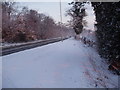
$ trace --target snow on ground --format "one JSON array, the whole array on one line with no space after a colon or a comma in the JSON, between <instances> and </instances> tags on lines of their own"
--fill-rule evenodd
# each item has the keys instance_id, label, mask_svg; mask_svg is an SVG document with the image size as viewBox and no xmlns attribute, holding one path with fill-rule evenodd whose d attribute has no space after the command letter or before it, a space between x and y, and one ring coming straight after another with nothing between
<instances>
[{"instance_id":1,"label":"snow on ground","mask_svg":"<svg viewBox=\"0 0 120 90\"><path fill-rule=\"evenodd\" d=\"M6 43L1 43L1 46L8 47L6 46L10 47L8 46L14 46L23 44L25 43L10 43L4 42Z\"/></svg>"},{"instance_id":2,"label":"snow on ground","mask_svg":"<svg viewBox=\"0 0 120 90\"><path fill-rule=\"evenodd\" d=\"M0 89L2 89L2 58L0 56Z\"/></svg>"},{"instance_id":3,"label":"snow on ground","mask_svg":"<svg viewBox=\"0 0 120 90\"><path fill-rule=\"evenodd\" d=\"M95 49L86 46L81 42L72 38L66 40L43 46L23 51L2 57L2 71L3 69L2 86L4 88L94 88L107 87L109 88L118 87L118 76L114 75L110 72L107 69L107 65L103 61L105 60L101 59Z\"/></svg>"},{"instance_id":4,"label":"snow on ground","mask_svg":"<svg viewBox=\"0 0 120 90\"><path fill-rule=\"evenodd\" d=\"M22 45L32 43L39 42L43 40L37 40L35 41L26 42L16 43L6 43L8 42L1 43L0 48L4 48L9 47Z\"/></svg>"},{"instance_id":5,"label":"snow on ground","mask_svg":"<svg viewBox=\"0 0 120 90\"><path fill-rule=\"evenodd\" d=\"M26 42L16 43L7 43L9 42L0 43L0 48L4 48L9 47L22 45L34 43L40 42L41 41L50 40L52 39L46 39L42 40L38 40ZM58 37L56 38L51 38L53 39L57 39L62 37Z\"/></svg>"},{"instance_id":6,"label":"snow on ground","mask_svg":"<svg viewBox=\"0 0 120 90\"><path fill-rule=\"evenodd\" d=\"M94 31L87 29L85 31L84 29L80 35L80 37L85 37L89 40L91 41L95 41L96 43L95 31Z\"/></svg>"}]
</instances>

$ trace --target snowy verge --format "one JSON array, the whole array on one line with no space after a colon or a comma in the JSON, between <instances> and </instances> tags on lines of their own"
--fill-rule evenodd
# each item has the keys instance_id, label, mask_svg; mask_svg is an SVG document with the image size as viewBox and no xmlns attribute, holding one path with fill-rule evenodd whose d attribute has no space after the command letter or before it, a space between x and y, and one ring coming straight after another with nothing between
<instances>
[{"instance_id":1,"label":"snowy verge","mask_svg":"<svg viewBox=\"0 0 120 90\"><path fill-rule=\"evenodd\" d=\"M1 43L0 48L4 48L2 49L7 48L18 46L21 46L31 44L42 42L43 42L47 41L45 42L52 40L62 39L60 38L62 37L56 37L58 38L53 38L49 39L39 40L27 42L17 43ZM69 36L67 37L63 37L63 39L68 38L69 38Z\"/></svg>"}]
</instances>

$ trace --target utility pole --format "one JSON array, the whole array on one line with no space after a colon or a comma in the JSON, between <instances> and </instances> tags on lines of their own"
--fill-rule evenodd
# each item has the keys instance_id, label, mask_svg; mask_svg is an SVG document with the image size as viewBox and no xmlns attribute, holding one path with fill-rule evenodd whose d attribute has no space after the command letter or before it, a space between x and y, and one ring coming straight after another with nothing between
<instances>
[{"instance_id":1,"label":"utility pole","mask_svg":"<svg viewBox=\"0 0 120 90\"><path fill-rule=\"evenodd\" d=\"M61 4L61 0L60 1L60 24L61 34L61 38L63 42L62 31L62 9Z\"/></svg>"}]
</instances>

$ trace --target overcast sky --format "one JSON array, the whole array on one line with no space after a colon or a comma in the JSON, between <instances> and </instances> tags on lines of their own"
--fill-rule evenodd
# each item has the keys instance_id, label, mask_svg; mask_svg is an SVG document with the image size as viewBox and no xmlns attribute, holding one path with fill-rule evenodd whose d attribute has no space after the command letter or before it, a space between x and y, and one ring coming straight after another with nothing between
<instances>
[{"instance_id":1,"label":"overcast sky","mask_svg":"<svg viewBox=\"0 0 120 90\"><path fill-rule=\"evenodd\" d=\"M60 2L20 2L19 5L22 6L27 6L29 9L33 9L38 11L39 13L43 13L50 16L57 22L61 21L60 20ZM92 5L86 5L86 9L87 7L86 11L88 15L86 18L86 19L88 23L88 27L86 28L93 29L94 28L93 23L94 25L95 15L94 17L93 7L90 6ZM62 7L62 22L64 23L68 23L66 22L71 19L70 18L69 16L65 16L66 12L71 6L67 4L69 3L67 2L63 2L61 3Z\"/></svg>"},{"instance_id":2,"label":"overcast sky","mask_svg":"<svg viewBox=\"0 0 120 90\"><path fill-rule=\"evenodd\" d=\"M56 22L60 21L60 3L58 2L22 2L20 3L22 6L26 6L30 9L34 9L38 11L39 13L43 13L50 16L54 19L56 20L54 21L58 21ZM62 19L65 24L67 21L68 19L69 21L70 17L67 17L65 16L66 12L70 7L67 2L63 2L61 3L62 7L62 18L64 19Z\"/></svg>"}]
</instances>

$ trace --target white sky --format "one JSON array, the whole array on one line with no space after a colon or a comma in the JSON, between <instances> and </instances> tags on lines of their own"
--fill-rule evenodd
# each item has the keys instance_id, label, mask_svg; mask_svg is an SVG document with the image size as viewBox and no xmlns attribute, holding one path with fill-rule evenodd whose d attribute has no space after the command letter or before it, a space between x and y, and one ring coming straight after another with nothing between
<instances>
[{"instance_id":1,"label":"white sky","mask_svg":"<svg viewBox=\"0 0 120 90\"><path fill-rule=\"evenodd\" d=\"M30 2L31 1L33 0L30 0L29 2L23 2L25 1L22 2L22 0L20 0L21 2L19 3L21 7L22 6L26 6L30 9L32 9L36 10L40 13L43 13L50 16L57 22L61 21L60 20L60 2L57 0L55 1L57 2L47 2L47 0L44 2L36 2L38 0L35 0L35 2ZM94 29L94 26L93 26L95 18L93 10L94 9L90 6L92 5L86 5L87 10L86 11L88 15L85 19L86 19L88 23L88 27L86 28L90 29ZM65 16L66 12L70 7L71 9L71 6L67 4L69 3L68 0L65 2L63 2L61 3L62 7L62 22L64 23L68 23L66 22L71 19L70 18L69 16Z\"/></svg>"},{"instance_id":2,"label":"white sky","mask_svg":"<svg viewBox=\"0 0 120 90\"><path fill-rule=\"evenodd\" d=\"M59 6L60 2L22 2L20 3L22 6L26 6L30 9L34 9L38 11L39 13L43 13L50 16L54 19L56 20L54 21L58 21L56 22L60 21L60 4ZM66 23L68 19L69 21L70 17L67 17L65 16L66 12L70 7L67 2L63 2L61 3L62 7L62 19L63 23Z\"/></svg>"}]
</instances>

